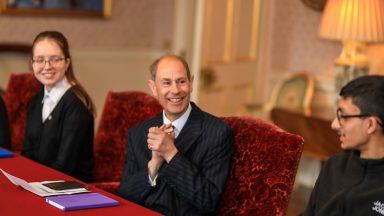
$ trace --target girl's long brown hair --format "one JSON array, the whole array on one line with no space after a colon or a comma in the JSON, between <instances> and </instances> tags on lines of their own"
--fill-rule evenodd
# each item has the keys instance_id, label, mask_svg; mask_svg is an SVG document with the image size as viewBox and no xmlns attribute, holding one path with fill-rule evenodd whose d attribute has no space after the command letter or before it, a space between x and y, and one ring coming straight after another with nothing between
<instances>
[{"instance_id":1,"label":"girl's long brown hair","mask_svg":"<svg viewBox=\"0 0 384 216\"><path fill-rule=\"evenodd\" d=\"M49 39L54 41L58 44L64 55L66 59L70 59L70 62L67 70L65 74L66 77L68 81L72 86L72 89L77 97L83 102L91 113L95 116L96 114L95 106L91 99L89 95L85 90L83 86L79 83L74 74L71 56L69 50L69 46L67 40L63 34L57 31L45 31L40 33L35 37L35 38L32 45L31 60L33 57L34 48L36 44L36 43L45 39Z\"/></svg>"}]
</instances>

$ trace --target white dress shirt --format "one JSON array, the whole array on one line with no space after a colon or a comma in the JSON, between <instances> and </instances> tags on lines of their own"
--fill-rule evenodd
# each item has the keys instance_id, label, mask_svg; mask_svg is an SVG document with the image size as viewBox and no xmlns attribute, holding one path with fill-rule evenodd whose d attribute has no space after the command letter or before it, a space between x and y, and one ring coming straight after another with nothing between
<instances>
[{"instance_id":1,"label":"white dress shirt","mask_svg":"<svg viewBox=\"0 0 384 216\"><path fill-rule=\"evenodd\" d=\"M175 140L186 123L187 120L191 112L192 107L190 103L187 109L184 113L184 114L174 121L172 122L167 118L164 111L163 112L163 122L164 124L168 124L170 123L174 126L175 138Z\"/></svg>"},{"instance_id":2,"label":"white dress shirt","mask_svg":"<svg viewBox=\"0 0 384 216\"><path fill-rule=\"evenodd\" d=\"M174 128L175 136L174 138L176 139L182 129L185 125L191 112L192 107L190 103L189 104L187 109L183 114L183 115L179 117L179 118L172 122L166 117L165 112L164 110L163 113L163 122L164 124L168 124L171 123ZM152 187L154 187L156 186L156 182L158 175L157 173L155 177L153 180L148 176L149 178L149 182Z\"/></svg>"},{"instance_id":3,"label":"white dress shirt","mask_svg":"<svg viewBox=\"0 0 384 216\"><path fill-rule=\"evenodd\" d=\"M44 96L42 101L43 105L42 114L42 122L45 122L48 118L48 121L51 117L50 115L53 110L67 90L71 87L70 83L67 80L65 76L64 76L62 80L60 80L49 92L45 86L44 89Z\"/></svg>"}]
</instances>

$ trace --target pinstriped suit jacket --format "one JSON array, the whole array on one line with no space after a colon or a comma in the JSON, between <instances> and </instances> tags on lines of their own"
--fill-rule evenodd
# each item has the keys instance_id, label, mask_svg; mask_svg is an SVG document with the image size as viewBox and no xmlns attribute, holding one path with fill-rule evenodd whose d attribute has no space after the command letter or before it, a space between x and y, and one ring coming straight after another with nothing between
<instances>
[{"instance_id":1,"label":"pinstriped suit jacket","mask_svg":"<svg viewBox=\"0 0 384 216\"><path fill-rule=\"evenodd\" d=\"M151 158L151 151L147 149L147 136L149 128L155 126L160 126L163 124L162 113L155 117L130 129L127 136L127 150L126 161L119 190L120 195L127 199L167 215L203 215L214 214L221 194L222 194L229 169L230 161L233 150L234 135L232 131L224 122L213 116L200 110L193 102L192 105L192 111L184 127L175 141L175 144L179 151L169 163L164 163L158 173L157 184L155 187L151 187L148 181L147 163Z\"/></svg>"}]
</instances>

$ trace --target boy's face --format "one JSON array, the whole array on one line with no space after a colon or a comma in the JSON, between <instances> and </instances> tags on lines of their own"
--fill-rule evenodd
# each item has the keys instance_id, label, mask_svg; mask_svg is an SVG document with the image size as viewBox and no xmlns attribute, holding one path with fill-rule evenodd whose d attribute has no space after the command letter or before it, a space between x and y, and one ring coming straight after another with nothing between
<instances>
[{"instance_id":1,"label":"boy's face","mask_svg":"<svg viewBox=\"0 0 384 216\"><path fill-rule=\"evenodd\" d=\"M332 129L336 131L340 135L341 147L343 149L355 149L361 151L359 152L364 152L367 148L367 144L371 135L368 131L368 120L364 117L354 116L362 114L360 110L357 106L352 103L352 98L341 98L338 102L338 110L337 110L339 118L335 118L332 123Z\"/></svg>"}]
</instances>

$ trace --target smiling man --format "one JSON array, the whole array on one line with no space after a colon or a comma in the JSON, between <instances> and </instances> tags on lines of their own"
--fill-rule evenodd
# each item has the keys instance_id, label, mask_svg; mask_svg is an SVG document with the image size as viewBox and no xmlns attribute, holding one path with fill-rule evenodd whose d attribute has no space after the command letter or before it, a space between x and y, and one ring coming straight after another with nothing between
<instances>
[{"instance_id":1,"label":"smiling man","mask_svg":"<svg viewBox=\"0 0 384 216\"><path fill-rule=\"evenodd\" d=\"M341 146L345 151L330 158L323 167L312 192L310 200L304 215L325 215L329 216L336 215L384 215L384 130L383 126L384 118L384 77L376 75L374 76L366 76L355 79L341 89L336 116L332 123L332 128L340 135Z\"/></svg>"},{"instance_id":2,"label":"smiling man","mask_svg":"<svg viewBox=\"0 0 384 216\"><path fill-rule=\"evenodd\" d=\"M173 55L165 55L155 61L150 68L151 78L148 82L149 87L162 106L164 111L157 116L130 129L127 136L127 149L126 162L119 192L125 198L167 215L206 215L215 213L220 196L223 191L228 173L230 161L233 150L234 137L230 128L217 118L199 109L190 99L193 83L193 77L190 73L188 65L184 59Z\"/></svg>"}]
</instances>

